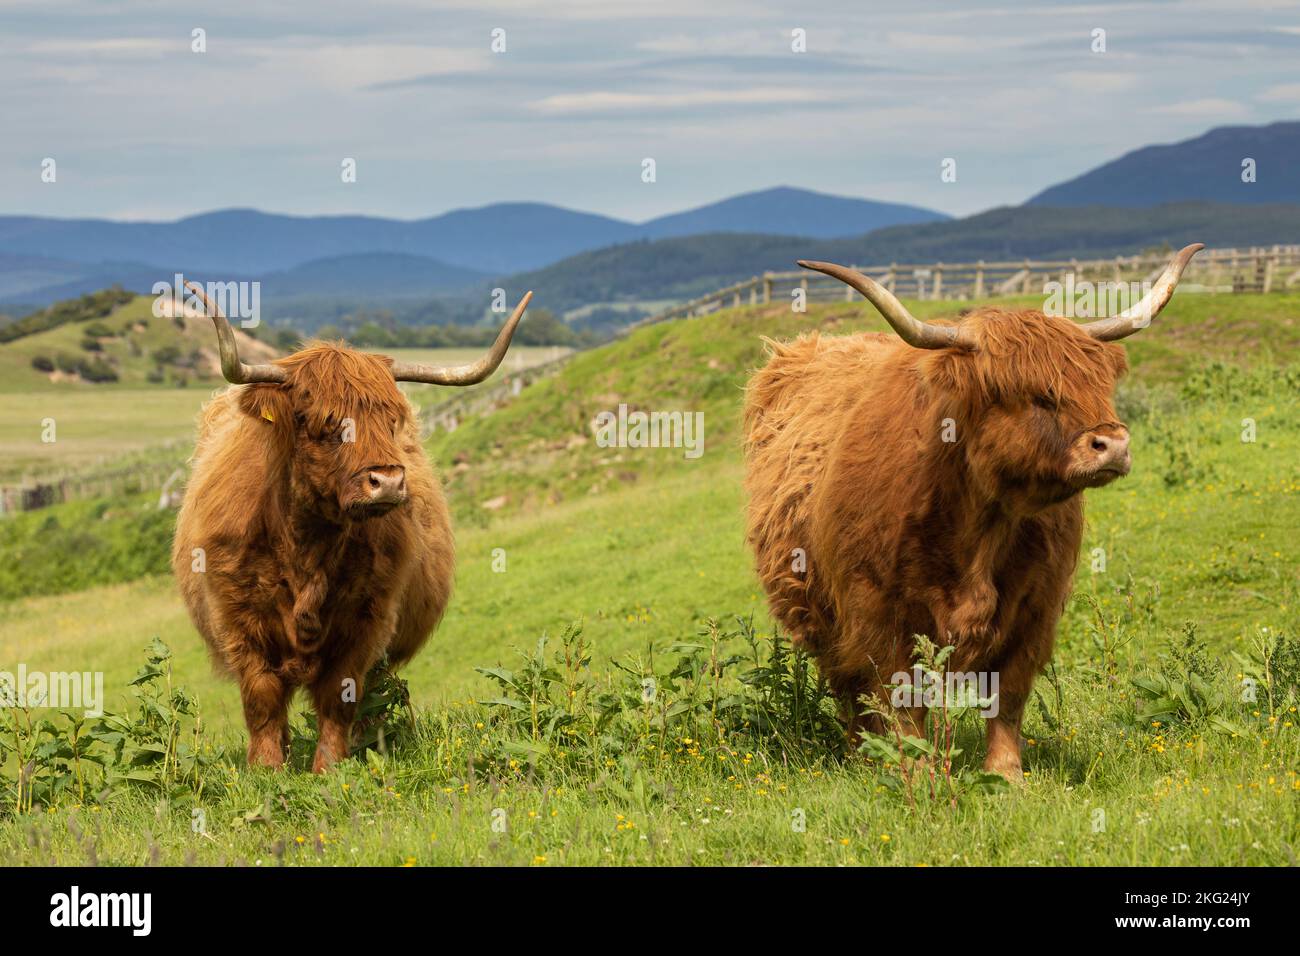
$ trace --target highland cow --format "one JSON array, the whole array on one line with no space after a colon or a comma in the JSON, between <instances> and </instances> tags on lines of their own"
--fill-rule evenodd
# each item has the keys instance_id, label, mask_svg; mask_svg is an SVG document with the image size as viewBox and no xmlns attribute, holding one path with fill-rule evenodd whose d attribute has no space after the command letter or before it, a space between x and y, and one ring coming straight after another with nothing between
<instances>
[{"instance_id":1,"label":"highland cow","mask_svg":"<svg viewBox=\"0 0 1300 956\"><path fill-rule=\"evenodd\" d=\"M745 408L747 532L772 612L798 645L812 654L841 706L850 741L882 724L862 703L911 666L915 634L955 648L947 665L952 671L998 673L997 716L988 720L985 768L1015 780L1021 778L1020 723L1035 675L1049 662L1084 532L1082 490L1108 484L1130 471L1129 431L1116 414L1111 394L1127 367L1124 349L1113 343L1142 328L1167 304L1190 258L1204 246L1196 243L1179 251L1145 299L1116 316L1081 325L1039 312L978 308L955 322L918 322L888 290L863 275L835 264L800 261L800 265L838 278L865 296L898 333L823 338L814 333L784 344L770 343L770 359L748 385ZM921 734L925 709L908 706L897 711L905 732Z\"/></svg>"},{"instance_id":2,"label":"highland cow","mask_svg":"<svg viewBox=\"0 0 1300 956\"><path fill-rule=\"evenodd\" d=\"M286 758L288 705L296 687L306 687L317 716L319 739L312 766L318 773L348 754L352 724L368 671L385 656L396 667L418 652L441 618L451 593L454 552L448 510L438 481L421 448L415 411L396 385L401 381L460 386L482 381L500 365L532 293L525 295L486 355L475 364L442 369L359 352L338 344L316 342L271 364L242 364L232 328L197 286L189 285L215 322L224 377L234 386L219 393L201 411L198 441L174 539L173 568L192 619L219 669L238 681L249 736L248 763L279 768Z\"/></svg>"}]
</instances>

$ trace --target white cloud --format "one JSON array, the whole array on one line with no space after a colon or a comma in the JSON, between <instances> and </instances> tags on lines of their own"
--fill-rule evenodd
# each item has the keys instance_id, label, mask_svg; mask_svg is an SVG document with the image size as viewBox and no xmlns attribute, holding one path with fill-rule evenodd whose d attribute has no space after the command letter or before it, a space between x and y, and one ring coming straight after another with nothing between
<instances>
[{"instance_id":1,"label":"white cloud","mask_svg":"<svg viewBox=\"0 0 1300 956\"><path fill-rule=\"evenodd\" d=\"M1086 71L1072 71L1059 74L1057 78L1062 85L1071 90L1087 93L1107 93L1122 92L1134 89L1139 83L1139 76L1134 73L1120 73L1098 70L1088 70Z\"/></svg>"},{"instance_id":2,"label":"white cloud","mask_svg":"<svg viewBox=\"0 0 1300 956\"><path fill-rule=\"evenodd\" d=\"M553 95L533 102L532 107L536 112L552 115L635 111L644 112L719 106L752 105L783 105L827 101L832 96L823 91L774 87L736 90L702 90L674 93L629 93L609 91Z\"/></svg>"},{"instance_id":3,"label":"white cloud","mask_svg":"<svg viewBox=\"0 0 1300 956\"><path fill-rule=\"evenodd\" d=\"M1256 99L1265 102L1284 102L1289 103L1300 102L1300 83L1286 83L1272 86L1257 95Z\"/></svg>"},{"instance_id":4,"label":"white cloud","mask_svg":"<svg viewBox=\"0 0 1300 956\"><path fill-rule=\"evenodd\" d=\"M109 57L134 58L142 56L156 57L188 50L190 41L189 35L173 39L144 37L130 37L88 40L64 39L53 41L39 41L30 45L27 49L31 54L85 58Z\"/></svg>"},{"instance_id":5,"label":"white cloud","mask_svg":"<svg viewBox=\"0 0 1300 956\"><path fill-rule=\"evenodd\" d=\"M1179 102L1150 108L1146 112L1177 116L1197 117L1203 119L1207 128L1215 125L1227 119L1235 119L1251 114L1251 108L1239 102L1219 97L1212 97Z\"/></svg>"}]
</instances>

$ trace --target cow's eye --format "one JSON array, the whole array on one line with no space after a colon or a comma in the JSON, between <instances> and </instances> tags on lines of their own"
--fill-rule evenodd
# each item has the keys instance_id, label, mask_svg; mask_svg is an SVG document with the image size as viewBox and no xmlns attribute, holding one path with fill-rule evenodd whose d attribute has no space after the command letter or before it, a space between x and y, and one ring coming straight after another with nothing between
<instances>
[{"instance_id":1,"label":"cow's eye","mask_svg":"<svg viewBox=\"0 0 1300 956\"><path fill-rule=\"evenodd\" d=\"M1058 409L1058 402L1055 397L1048 395L1039 395L1034 398L1033 404L1037 407L1054 412Z\"/></svg>"}]
</instances>

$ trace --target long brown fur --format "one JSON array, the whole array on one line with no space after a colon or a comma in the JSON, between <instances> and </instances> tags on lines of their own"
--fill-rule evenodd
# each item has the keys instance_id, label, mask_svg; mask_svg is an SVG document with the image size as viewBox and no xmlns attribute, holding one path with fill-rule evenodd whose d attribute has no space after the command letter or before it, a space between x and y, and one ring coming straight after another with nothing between
<instances>
[{"instance_id":1,"label":"long brown fur","mask_svg":"<svg viewBox=\"0 0 1300 956\"><path fill-rule=\"evenodd\" d=\"M1111 392L1127 366L1122 348L1093 339L1068 320L1035 313L982 309L961 318L979 345L976 349L917 350L891 335L869 334L830 338L811 333L786 344L769 343L770 359L748 384L745 411L749 539L774 617L812 654L843 706L851 740L873 724L862 717L858 701L910 667L915 634L957 647L948 665L951 670L999 673L999 714L989 722L988 768L1020 777L1019 724L1034 676L1049 660L1080 547L1083 523L1081 490L1109 479L1087 474L1087 444L1096 435L1128 438L1111 405ZM924 711L902 712L917 728ZM955 431L955 441L944 442L946 420Z\"/></svg>"},{"instance_id":2,"label":"long brown fur","mask_svg":"<svg viewBox=\"0 0 1300 956\"><path fill-rule=\"evenodd\" d=\"M200 412L198 443L174 541L173 568L191 616L218 668L238 681L250 736L249 763L279 766L283 763L289 699L297 687L307 687L318 718L320 738L312 769L322 770L347 753L352 722L368 670L386 654L394 665L404 663L420 649L440 619L450 597L454 555L448 510L438 481L421 448L414 411L394 382L389 358L356 352L336 344L315 343L276 363L288 370L287 383L227 387ZM357 473L375 465L404 467L408 500L384 515L360 518L342 505ZM346 420L353 422L355 441L339 440Z\"/></svg>"}]
</instances>

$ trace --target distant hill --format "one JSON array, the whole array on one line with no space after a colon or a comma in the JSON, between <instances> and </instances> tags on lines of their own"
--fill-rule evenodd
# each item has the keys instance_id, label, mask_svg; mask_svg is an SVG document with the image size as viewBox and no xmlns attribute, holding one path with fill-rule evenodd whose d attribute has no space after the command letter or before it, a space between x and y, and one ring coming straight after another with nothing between
<instances>
[{"instance_id":1,"label":"distant hill","mask_svg":"<svg viewBox=\"0 0 1300 956\"><path fill-rule=\"evenodd\" d=\"M1300 205L1238 206L1207 203L1181 203L1158 207L1139 215L1122 208L1057 209L1046 207L1006 207L948 222L891 227L852 239L809 239L764 235L707 235L631 243L585 253L543 269L498 280L503 286L534 289L537 301L560 313L591 304L689 298L768 271L791 271L799 257L868 265L895 262L973 261L978 259L1059 258L1131 254L1156 246L1180 247L1196 240L1219 246L1294 242L1300 235Z\"/></svg>"},{"instance_id":2,"label":"distant hill","mask_svg":"<svg viewBox=\"0 0 1300 956\"><path fill-rule=\"evenodd\" d=\"M488 271L536 266L571 253L624 238L630 226L617 220L541 204L512 203L450 213L411 222L363 216L292 217L244 209L223 210L168 222L118 222L102 220L61 220L30 217L0 217L0 252L92 263L113 259L127 259L152 264L164 272L183 267L198 271L246 275L285 270L312 260L371 252L386 252L423 256L466 268Z\"/></svg>"},{"instance_id":3,"label":"distant hill","mask_svg":"<svg viewBox=\"0 0 1300 956\"><path fill-rule=\"evenodd\" d=\"M334 290L356 295L367 294L393 278L417 292L444 289L476 273L506 273L538 268L580 252L646 237L676 236L692 232L758 231L826 236L860 234L883 225L937 220L945 217L930 210L780 187L735 198L640 224L540 203L501 203L410 221L363 216L296 217L242 209L223 210L166 222L122 222L90 219L66 220L27 216L0 217L0 302L49 302L116 282L140 292L177 270L216 275L225 280L284 273L313 262L329 262L316 270L318 277L333 270ZM427 284L416 278L413 261L385 263L383 254L434 260L434 276Z\"/></svg>"},{"instance_id":4,"label":"distant hill","mask_svg":"<svg viewBox=\"0 0 1300 956\"><path fill-rule=\"evenodd\" d=\"M886 226L948 220L947 215L919 207L843 197L788 187L776 188L744 194L691 210L650 220L642 225L642 231L649 239L723 232L775 234L829 238L860 235Z\"/></svg>"},{"instance_id":5,"label":"distant hill","mask_svg":"<svg viewBox=\"0 0 1300 956\"><path fill-rule=\"evenodd\" d=\"M487 278L487 273L450 265L427 257L390 253L363 253L315 260L262 276L262 294L279 297L307 294L328 295L380 292L393 296L426 296L463 289Z\"/></svg>"},{"instance_id":6,"label":"distant hill","mask_svg":"<svg viewBox=\"0 0 1300 956\"><path fill-rule=\"evenodd\" d=\"M1174 202L1197 200L1239 204L1300 203L1300 122L1278 122L1266 126L1219 127L1200 136L1174 144L1146 146L1033 196L1025 205L1056 207L1099 205L1122 207L1148 207ZM1242 162L1246 157L1256 161L1256 182L1242 182Z\"/></svg>"}]
</instances>

